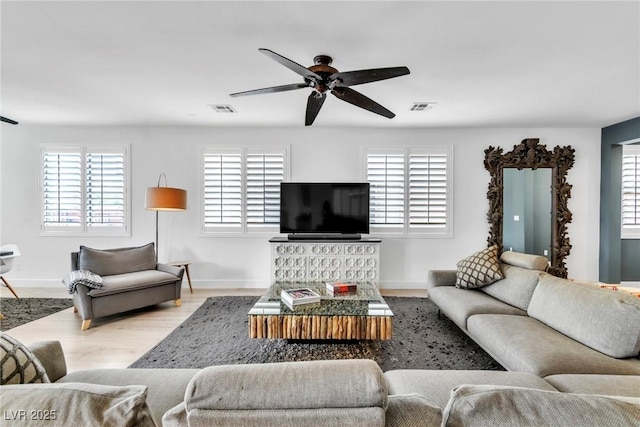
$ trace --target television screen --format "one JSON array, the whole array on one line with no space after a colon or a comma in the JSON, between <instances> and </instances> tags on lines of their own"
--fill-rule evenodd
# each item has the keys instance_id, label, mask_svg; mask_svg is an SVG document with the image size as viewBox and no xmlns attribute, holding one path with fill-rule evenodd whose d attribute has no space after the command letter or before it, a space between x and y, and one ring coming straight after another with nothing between
<instances>
[{"instance_id":1,"label":"television screen","mask_svg":"<svg viewBox=\"0 0 640 427\"><path fill-rule=\"evenodd\" d=\"M369 233L369 183L289 183L281 182L280 233L354 234Z\"/></svg>"}]
</instances>

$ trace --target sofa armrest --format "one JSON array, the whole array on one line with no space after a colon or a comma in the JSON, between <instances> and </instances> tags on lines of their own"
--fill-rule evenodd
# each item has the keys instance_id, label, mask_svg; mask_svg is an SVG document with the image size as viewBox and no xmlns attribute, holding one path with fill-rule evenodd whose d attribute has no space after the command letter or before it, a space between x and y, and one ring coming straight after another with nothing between
<instances>
[{"instance_id":1,"label":"sofa armrest","mask_svg":"<svg viewBox=\"0 0 640 427\"><path fill-rule=\"evenodd\" d=\"M174 275L182 279L184 272L184 268L162 263L158 263L155 268L160 271L166 272Z\"/></svg>"},{"instance_id":2,"label":"sofa armrest","mask_svg":"<svg viewBox=\"0 0 640 427\"><path fill-rule=\"evenodd\" d=\"M439 286L455 286L457 270L430 270L428 273L427 289L432 288Z\"/></svg>"},{"instance_id":3,"label":"sofa armrest","mask_svg":"<svg viewBox=\"0 0 640 427\"><path fill-rule=\"evenodd\" d=\"M45 369L50 381L55 382L67 374L67 368L63 350L59 341L39 341L28 346L29 348L41 363Z\"/></svg>"}]
</instances>

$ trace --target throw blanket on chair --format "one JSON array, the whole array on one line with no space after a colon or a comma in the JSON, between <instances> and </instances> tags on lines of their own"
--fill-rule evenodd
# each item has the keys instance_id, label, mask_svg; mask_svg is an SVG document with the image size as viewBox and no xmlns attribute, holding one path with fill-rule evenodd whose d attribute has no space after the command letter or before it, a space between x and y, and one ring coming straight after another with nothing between
<instances>
[{"instance_id":1,"label":"throw blanket on chair","mask_svg":"<svg viewBox=\"0 0 640 427\"><path fill-rule=\"evenodd\" d=\"M62 279L62 283L66 286L69 294L73 294L76 290L77 284L82 284L87 286L91 288L98 289L103 287L103 282L102 277L90 271L86 270L74 270Z\"/></svg>"}]
</instances>

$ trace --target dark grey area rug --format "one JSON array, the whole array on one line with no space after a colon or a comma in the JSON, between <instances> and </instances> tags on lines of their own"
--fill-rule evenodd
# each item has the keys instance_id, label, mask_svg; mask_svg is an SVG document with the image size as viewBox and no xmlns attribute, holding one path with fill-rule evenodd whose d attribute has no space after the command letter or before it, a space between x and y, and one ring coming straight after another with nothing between
<instances>
[{"instance_id":1,"label":"dark grey area rug","mask_svg":"<svg viewBox=\"0 0 640 427\"><path fill-rule=\"evenodd\" d=\"M17 298L7 298L0 298L0 311L5 317L0 323L0 330L5 331L49 315L73 306L73 300L69 298Z\"/></svg>"},{"instance_id":2,"label":"dark grey area rug","mask_svg":"<svg viewBox=\"0 0 640 427\"><path fill-rule=\"evenodd\" d=\"M208 299L191 316L148 352L130 366L130 368L202 368L214 365L331 359L364 358L375 360L384 371L395 369L462 369L504 370L501 366L468 337L450 320L438 317L437 308L430 300L422 298L384 297L394 314L393 339L388 341L311 342L299 341L256 339L248 339L247 313L258 297L214 297Z\"/></svg>"}]
</instances>

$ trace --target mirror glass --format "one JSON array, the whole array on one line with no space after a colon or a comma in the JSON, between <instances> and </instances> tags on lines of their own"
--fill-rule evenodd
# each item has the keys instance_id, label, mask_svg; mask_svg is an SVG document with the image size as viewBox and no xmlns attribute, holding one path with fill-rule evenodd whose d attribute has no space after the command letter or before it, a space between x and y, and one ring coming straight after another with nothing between
<instances>
[{"instance_id":1,"label":"mirror glass","mask_svg":"<svg viewBox=\"0 0 640 427\"><path fill-rule=\"evenodd\" d=\"M549 259L551 251L552 203L552 168L527 169L503 168L503 187L503 249L544 256Z\"/></svg>"}]
</instances>

